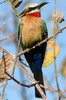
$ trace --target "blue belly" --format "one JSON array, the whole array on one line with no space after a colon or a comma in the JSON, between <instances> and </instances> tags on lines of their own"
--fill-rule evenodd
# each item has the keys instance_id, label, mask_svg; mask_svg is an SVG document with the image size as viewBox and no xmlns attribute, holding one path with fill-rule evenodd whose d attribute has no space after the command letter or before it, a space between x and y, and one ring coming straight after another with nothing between
<instances>
[{"instance_id":1,"label":"blue belly","mask_svg":"<svg viewBox=\"0 0 66 100\"><path fill-rule=\"evenodd\" d=\"M41 69L42 64L43 60L43 55L39 52L35 54L34 54L32 58L32 62L31 60L32 64L32 67L33 71L40 71Z\"/></svg>"},{"instance_id":2,"label":"blue belly","mask_svg":"<svg viewBox=\"0 0 66 100\"><path fill-rule=\"evenodd\" d=\"M25 57L33 73L35 71L40 71L42 67L42 64L43 62L46 49L46 44L44 44L40 46L35 48L30 51L26 53L25 52Z\"/></svg>"}]
</instances>

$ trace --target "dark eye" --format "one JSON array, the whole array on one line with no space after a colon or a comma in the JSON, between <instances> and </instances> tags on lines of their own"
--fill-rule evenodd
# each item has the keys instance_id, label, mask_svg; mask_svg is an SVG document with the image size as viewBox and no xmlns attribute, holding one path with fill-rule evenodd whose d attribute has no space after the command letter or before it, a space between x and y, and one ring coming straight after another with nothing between
<instances>
[{"instance_id":1,"label":"dark eye","mask_svg":"<svg viewBox=\"0 0 66 100\"><path fill-rule=\"evenodd\" d=\"M32 8L31 6L29 9L30 11L34 9Z\"/></svg>"}]
</instances>

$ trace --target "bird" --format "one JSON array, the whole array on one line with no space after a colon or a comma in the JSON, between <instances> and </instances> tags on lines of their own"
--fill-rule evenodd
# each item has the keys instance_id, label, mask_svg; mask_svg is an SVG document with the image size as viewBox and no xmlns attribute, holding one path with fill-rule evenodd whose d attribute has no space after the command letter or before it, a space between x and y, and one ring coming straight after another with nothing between
<instances>
[{"instance_id":1,"label":"bird","mask_svg":"<svg viewBox=\"0 0 66 100\"><path fill-rule=\"evenodd\" d=\"M18 27L18 40L20 40L20 45L23 50L25 50L25 49L33 47L35 45L48 37L48 33L47 28L45 21L41 18L41 11L40 11L42 6L45 6L43 5L48 4L48 2L42 2L44 3L36 4L38 3L27 4L22 11L21 15L21 19ZM43 77L42 68L42 64L45 57L46 48L47 46L47 42L46 42L42 44L30 50L30 51L25 53L24 55L26 59L26 61L27 61L34 76L35 80L39 82L39 84L45 85L44 84ZM36 88L35 86L35 97L40 98L42 98L41 95ZM44 88L42 88L43 91L46 96L46 93Z\"/></svg>"}]
</instances>

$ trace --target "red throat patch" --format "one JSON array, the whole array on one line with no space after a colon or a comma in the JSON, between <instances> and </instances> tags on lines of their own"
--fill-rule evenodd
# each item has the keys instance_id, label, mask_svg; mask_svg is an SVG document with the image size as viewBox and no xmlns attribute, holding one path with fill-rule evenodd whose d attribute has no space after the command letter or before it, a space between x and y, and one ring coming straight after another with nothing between
<instances>
[{"instance_id":1,"label":"red throat patch","mask_svg":"<svg viewBox=\"0 0 66 100\"><path fill-rule=\"evenodd\" d=\"M29 16L39 17L41 16L40 13L40 12L34 12L30 13L25 14Z\"/></svg>"}]
</instances>

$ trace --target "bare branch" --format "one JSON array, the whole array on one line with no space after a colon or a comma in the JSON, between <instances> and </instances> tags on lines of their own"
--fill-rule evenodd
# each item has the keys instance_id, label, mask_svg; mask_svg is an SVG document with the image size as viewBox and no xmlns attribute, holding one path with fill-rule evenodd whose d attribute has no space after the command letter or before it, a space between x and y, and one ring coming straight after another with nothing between
<instances>
[{"instance_id":1,"label":"bare branch","mask_svg":"<svg viewBox=\"0 0 66 100\"><path fill-rule=\"evenodd\" d=\"M46 89L47 90L51 91L52 92L58 92L58 90L51 88L49 88L40 84L41 87ZM60 92L66 92L66 90L62 90L64 89L60 90Z\"/></svg>"},{"instance_id":2,"label":"bare branch","mask_svg":"<svg viewBox=\"0 0 66 100\"><path fill-rule=\"evenodd\" d=\"M58 91L58 100L61 100L61 96L60 93L61 95L60 90L58 79L58 76L56 63L56 58L55 54L56 56L55 51L55 47L56 43L55 45L56 39L56 35L54 33L54 68L55 74L56 84ZM54 7L55 12L54 12L56 16L56 0L54 0L54 4L55 8ZM56 22L56 18L54 18L54 29L56 24L57 28L58 26Z\"/></svg>"},{"instance_id":3,"label":"bare branch","mask_svg":"<svg viewBox=\"0 0 66 100\"><path fill-rule=\"evenodd\" d=\"M14 35L10 35L10 36L1 40L0 39L0 43L8 39L15 37L15 33Z\"/></svg>"},{"instance_id":4,"label":"bare branch","mask_svg":"<svg viewBox=\"0 0 66 100\"><path fill-rule=\"evenodd\" d=\"M3 100L5 90L8 83L6 79L6 83L3 85L3 89L1 95L0 100Z\"/></svg>"}]
</instances>

